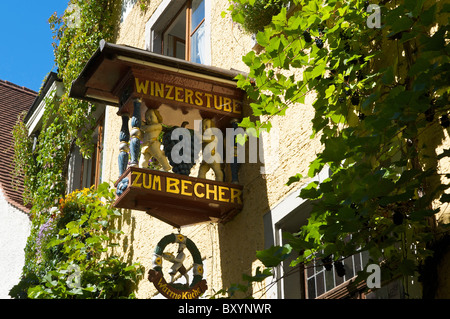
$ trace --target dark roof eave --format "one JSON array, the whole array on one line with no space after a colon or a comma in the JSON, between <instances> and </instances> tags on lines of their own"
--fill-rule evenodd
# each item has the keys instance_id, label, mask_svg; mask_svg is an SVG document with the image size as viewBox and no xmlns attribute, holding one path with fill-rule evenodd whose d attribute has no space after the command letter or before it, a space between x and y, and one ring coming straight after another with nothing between
<instances>
[{"instance_id":1,"label":"dark roof eave","mask_svg":"<svg viewBox=\"0 0 450 319\"><path fill-rule=\"evenodd\" d=\"M58 75L54 72L50 72L45 81L43 86L39 93L36 97L33 103L30 107L24 119L25 124L26 123L44 98L51 86L55 81L61 81L58 77Z\"/></svg>"}]
</instances>

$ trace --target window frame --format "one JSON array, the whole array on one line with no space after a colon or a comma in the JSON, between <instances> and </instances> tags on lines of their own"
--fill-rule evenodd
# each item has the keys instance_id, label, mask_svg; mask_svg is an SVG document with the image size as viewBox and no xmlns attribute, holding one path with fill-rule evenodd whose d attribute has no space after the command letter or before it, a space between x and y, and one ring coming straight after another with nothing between
<instances>
[{"instance_id":1,"label":"window frame","mask_svg":"<svg viewBox=\"0 0 450 319\"><path fill-rule=\"evenodd\" d=\"M185 61L192 61L191 56L191 47L192 42L191 38L201 26L205 27L205 40L204 47L201 49L204 51L205 61L201 61L203 65L211 65L211 41L210 37L211 33L211 19L210 15L211 9L211 0L204 0L204 17L196 27L191 32L192 0L188 0L183 2L175 0L163 0L146 24L145 36L146 40L145 48L149 51L160 54L167 55L164 43L165 33L178 16L185 11L186 16L185 37Z\"/></svg>"},{"instance_id":2,"label":"window frame","mask_svg":"<svg viewBox=\"0 0 450 319\"><path fill-rule=\"evenodd\" d=\"M299 227L306 222L309 215L311 202L298 196L301 188L307 186L307 183L301 187L291 191L284 199L267 213L263 216L264 226L265 248L269 248L274 245L283 245L283 232L288 231L292 233L299 230L290 229L291 226ZM267 287L273 287L268 290L267 297L276 299L299 298L306 298L305 291L304 264L299 264L294 268L289 266L291 260L285 260L280 266L276 267L274 276L277 283L276 285L271 284L272 278L265 279ZM331 175L329 168L325 167L322 171L313 178L310 182L316 181L320 183L326 179ZM292 284L293 280L290 277L291 274L296 277L298 273L299 285L296 289ZM298 292L291 292L293 287Z\"/></svg>"}]
</instances>

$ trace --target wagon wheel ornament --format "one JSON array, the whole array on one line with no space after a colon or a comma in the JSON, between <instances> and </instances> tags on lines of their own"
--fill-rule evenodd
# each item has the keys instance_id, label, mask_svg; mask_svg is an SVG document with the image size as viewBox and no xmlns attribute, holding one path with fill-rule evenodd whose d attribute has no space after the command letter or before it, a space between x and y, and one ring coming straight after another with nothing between
<instances>
[{"instance_id":1,"label":"wagon wheel ornament","mask_svg":"<svg viewBox=\"0 0 450 319\"><path fill-rule=\"evenodd\" d=\"M171 299L196 299L202 295L207 289L206 280L203 279L203 264L200 253L193 241L181 234L170 234L161 239L157 245L154 252L152 269L148 272L149 280L164 297ZM193 258L193 279L190 284L186 268L183 263L186 257L185 252L185 248L189 251ZM169 283L165 280L162 269L163 260L167 260L173 264L169 271L172 280ZM176 256L170 253L164 253L164 250L168 244L178 244L178 250ZM174 277L178 272L186 278L186 285L174 283Z\"/></svg>"}]
</instances>

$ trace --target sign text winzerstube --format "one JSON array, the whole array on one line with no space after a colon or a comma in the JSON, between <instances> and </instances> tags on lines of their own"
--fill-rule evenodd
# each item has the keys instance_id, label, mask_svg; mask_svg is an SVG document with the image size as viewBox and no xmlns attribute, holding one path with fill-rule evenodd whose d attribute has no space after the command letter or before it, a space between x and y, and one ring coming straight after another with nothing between
<instances>
[{"instance_id":1,"label":"sign text winzerstube","mask_svg":"<svg viewBox=\"0 0 450 319\"><path fill-rule=\"evenodd\" d=\"M183 87L157 81L142 79L135 77L135 90L137 94L140 94L144 96L158 98L165 100L169 103L174 101L198 107L202 107L227 112L231 114L241 114L242 102L236 99L222 95Z\"/></svg>"}]
</instances>

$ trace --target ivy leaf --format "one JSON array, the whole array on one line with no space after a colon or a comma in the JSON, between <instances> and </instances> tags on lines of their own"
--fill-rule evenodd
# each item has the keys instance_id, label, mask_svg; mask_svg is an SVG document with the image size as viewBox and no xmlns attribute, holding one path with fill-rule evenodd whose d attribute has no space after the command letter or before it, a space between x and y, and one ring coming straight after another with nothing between
<instances>
[{"instance_id":1,"label":"ivy leaf","mask_svg":"<svg viewBox=\"0 0 450 319\"><path fill-rule=\"evenodd\" d=\"M291 252L291 248L286 246L273 246L270 248L265 250L259 251L257 251L256 256L266 267L275 267L281 263L283 261L288 258Z\"/></svg>"},{"instance_id":2,"label":"ivy leaf","mask_svg":"<svg viewBox=\"0 0 450 319\"><path fill-rule=\"evenodd\" d=\"M294 183L299 181L304 178L303 177L302 175L298 173L298 174L295 175L290 177L289 178L288 183L287 181L286 186L289 186Z\"/></svg>"},{"instance_id":3,"label":"ivy leaf","mask_svg":"<svg viewBox=\"0 0 450 319\"><path fill-rule=\"evenodd\" d=\"M257 267L256 272L254 276L250 276L245 274L243 274L243 280L250 282L261 282L265 280L267 278L273 276L273 275L270 269L267 268L262 271L260 271L260 267Z\"/></svg>"},{"instance_id":4,"label":"ivy leaf","mask_svg":"<svg viewBox=\"0 0 450 319\"><path fill-rule=\"evenodd\" d=\"M442 203L449 202L450 202L450 194L446 194L447 193L443 194L440 198L440 200Z\"/></svg>"}]
</instances>

